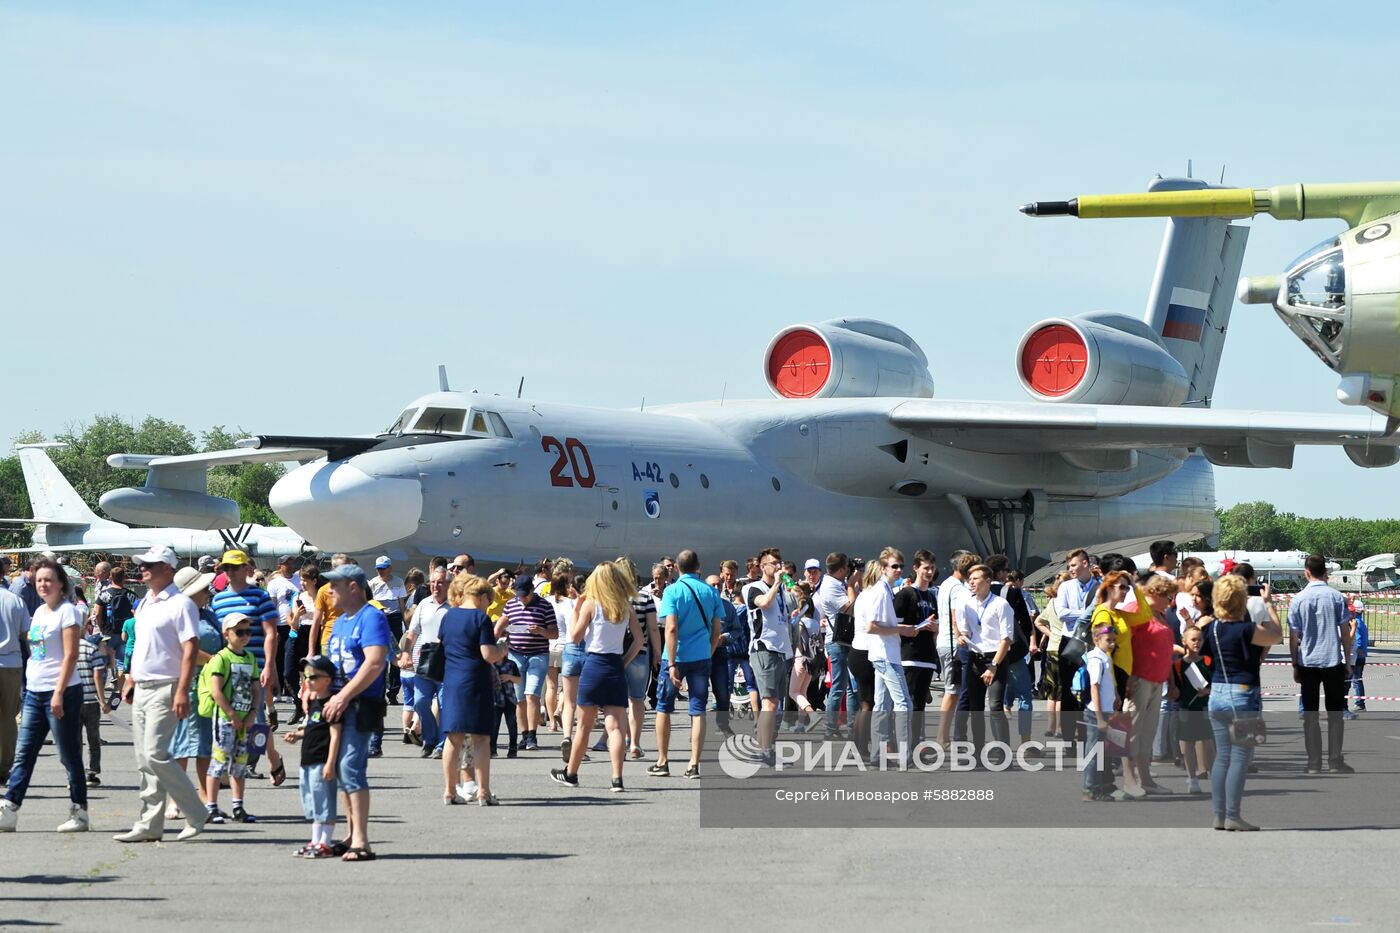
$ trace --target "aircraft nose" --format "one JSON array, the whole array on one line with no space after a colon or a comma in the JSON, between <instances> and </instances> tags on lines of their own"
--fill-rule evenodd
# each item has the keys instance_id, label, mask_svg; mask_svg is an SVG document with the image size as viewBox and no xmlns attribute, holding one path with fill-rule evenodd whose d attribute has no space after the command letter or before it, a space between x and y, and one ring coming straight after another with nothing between
<instances>
[{"instance_id":1,"label":"aircraft nose","mask_svg":"<svg viewBox=\"0 0 1400 933\"><path fill-rule=\"evenodd\" d=\"M350 462L308 464L293 470L275 483L269 494L269 503L274 512L290 527L322 551L366 552L399 540L417 531L423 503L421 486L418 480L399 477L371 476Z\"/></svg>"}]
</instances>

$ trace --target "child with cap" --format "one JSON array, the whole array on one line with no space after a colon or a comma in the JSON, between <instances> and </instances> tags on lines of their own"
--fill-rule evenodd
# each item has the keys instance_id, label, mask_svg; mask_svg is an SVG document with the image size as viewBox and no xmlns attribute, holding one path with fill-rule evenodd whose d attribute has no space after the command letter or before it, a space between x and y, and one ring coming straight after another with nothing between
<instances>
[{"instance_id":1,"label":"child with cap","mask_svg":"<svg viewBox=\"0 0 1400 933\"><path fill-rule=\"evenodd\" d=\"M314 859L334 857L335 853L331 842L336 824L337 766L341 736L341 724L328 722L323 717L324 704L330 699L335 668L330 659L322 655L315 655L304 659L302 672L305 713L301 727L285 738L291 744L302 741L300 788L305 817L312 822L312 838L308 844L294 853L295 857Z\"/></svg>"},{"instance_id":2,"label":"child with cap","mask_svg":"<svg viewBox=\"0 0 1400 933\"><path fill-rule=\"evenodd\" d=\"M207 772L206 799L210 822L223 823L217 805L221 777L229 776L233 797L232 817L235 822L254 823L256 819L244 809L244 794L249 767L249 730L262 703L259 663L248 647L254 624L249 616L235 611L221 620L226 645L210 659L201 672L199 692L201 713L212 705L213 721L212 761Z\"/></svg>"}]
</instances>

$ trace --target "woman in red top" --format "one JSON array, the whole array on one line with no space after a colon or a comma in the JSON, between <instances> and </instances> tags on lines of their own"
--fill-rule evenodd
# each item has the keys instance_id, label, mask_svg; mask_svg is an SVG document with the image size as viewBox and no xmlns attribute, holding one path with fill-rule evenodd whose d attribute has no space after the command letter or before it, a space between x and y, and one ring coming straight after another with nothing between
<instances>
[{"instance_id":1,"label":"woman in red top","mask_svg":"<svg viewBox=\"0 0 1400 933\"><path fill-rule=\"evenodd\" d=\"M1174 619L1172 615L1177 589L1175 581L1160 575L1155 575L1142 587L1153 614L1145 624L1132 631L1134 655L1133 667L1128 686L1128 696L1132 702L1132 751L1139 777L1148 795L1170 795L1173 791L1156 783L1150 771L1152 748L1159 722L1163 685L1167 685L1169 699L1176 699L1177 689L1171 674L1174 657Z\"/></svg>"}]
</instances>

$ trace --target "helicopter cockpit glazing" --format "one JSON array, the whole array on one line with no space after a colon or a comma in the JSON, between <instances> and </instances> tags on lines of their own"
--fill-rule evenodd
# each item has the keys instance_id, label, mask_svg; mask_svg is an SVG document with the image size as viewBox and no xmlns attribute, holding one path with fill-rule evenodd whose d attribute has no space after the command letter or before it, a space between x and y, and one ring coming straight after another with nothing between
<instances>
[{"instance_id":1,"label":"helicopter cockpit glazing","mask_svg":"<svg viewBox=\"0 0 1400 933\"><path fill-rule=\"evenodd\" d=\"M1343 253L1337 237L1319 244L1296 260L1286 277L1285 304L1281 310L1306 326L1303 338L1331 365L1336 364L1341 348L1341 336L1346 317L1346 277Z\"/></svg>"}]
</instances>

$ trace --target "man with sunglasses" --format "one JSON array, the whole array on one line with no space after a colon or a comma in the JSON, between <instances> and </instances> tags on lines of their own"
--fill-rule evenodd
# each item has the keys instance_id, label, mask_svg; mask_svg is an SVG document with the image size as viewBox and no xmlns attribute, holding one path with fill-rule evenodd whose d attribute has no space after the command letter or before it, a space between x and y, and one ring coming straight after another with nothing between
<instances>
[{"instance_id":1,"label":"man with sunglasses","mask_svg":"<svg viewBox=\"0 0 1400 933\"><path fill-rule=\"evenodd\" d=\"M894 740L896 753L901 762L906 761L911 747L909 722L912 703L902 664L901 637L913 638L919 631L916 626L902 623L894 607L894 586L901 578L904 568L904 555L896 549L887 546L880 554L882 571L880 580L857 606L856 624L872 636L867 643L868 657L876 673L874 709L880 714L881 721L873 731L872 745L880 736ZM870 756L878 761L881 757L873 747ZM892 726L889 713L894 713Z\"/></svg>"},{"instance_id":2,"label":"man with sunglasses","mask_svg":"<svg viewBox=\"0 0 1400 933\"><path fill-rule=\"evenodd\" d=\"M768 548L760 553L758 569L761 577L744 587L744 600L748 609L753 637L750 649L750 658L761 706L757 728L760 753L765 763L771 766L775 763L774 743L777 713L786 696L790 681L793 652L791 640L790 619L791 606L777 575L783 563L778 548Z\"/></svg>"},{"instance_id":3,"label":"man with sunglasses","mask_svg":"<svg viewBox=\"0 0 1400 933\"><path fill-rule=\"evenodd\" d=\"M173 797L188 823L176 838L184 842L203 831L208 813L192 781L170 755L170 746L177 724L189 714L189 691L198 650L199 614L194 602L174 584L175 566L179 561L171 547L153 547L135 558L149 591L134 615L136 636L131 671L123 692L131 710L132 741L140 777L141 811L131 830L112 837L122 843L158 841L163 835L167 796Z\"/></svg>"},{"instance_id":4,"label":"man with sunglasses","mask_svg":"<svg viewBox=\"0 0 1400 933\"><path fill-rule=\"evenodd\" d=\"M467 554L459 554L447 566L449 579L460 573L475 574L475 562L471 555Z\"/></svg>"}]
</instances>

